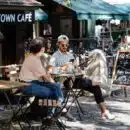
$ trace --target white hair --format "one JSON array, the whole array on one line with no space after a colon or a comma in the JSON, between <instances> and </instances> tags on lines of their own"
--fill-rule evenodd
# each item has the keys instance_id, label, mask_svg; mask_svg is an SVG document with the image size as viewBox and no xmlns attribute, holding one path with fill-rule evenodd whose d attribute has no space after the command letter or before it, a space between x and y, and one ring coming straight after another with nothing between
<instances>
[{"instance_id":1,"label":"white hair","mask_svg":"<svg viewBox=\"0 0 130 130\"><path fill-rule=\"evenodd\" d=\"M101 50L97 49L96 49L92 51L91 51L88 56L88 64L86 70L85 68L86 72L86 75L92 80L96 82L99 82L101 84L107 84L107 73L108 75L107 70L107 66L105 53Z\"/></svg>"},{"instance_id":2,"label":"white hair","mask_svg":"<svg viewBox=\"0 0 130 130\"><path fill-rule=\"evenodd\" d=\"M102 60L105 64L106 62L106 58L105 53L101 50L99 49L95 49L91 51L88 56L88 61L89 59L88 63L89 65L92 61L94 64L98 64L97 62L100 62ZM96 60L96 63L95 62Z\"/></svg>"}]
</instances>

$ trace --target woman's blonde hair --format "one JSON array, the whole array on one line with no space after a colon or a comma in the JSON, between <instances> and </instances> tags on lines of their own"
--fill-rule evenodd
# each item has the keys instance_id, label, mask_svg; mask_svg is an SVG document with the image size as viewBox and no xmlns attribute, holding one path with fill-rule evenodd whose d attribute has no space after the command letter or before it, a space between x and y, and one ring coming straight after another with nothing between
<instances>
[{"instance_id":1,"label":"woman's blonde hair","mask_svg":"<svg viewBox=\"0 0 130 130\"><path fill-rule=\"evenodd\" d=\"M88 64L87 68L89 69L93 69L97 67L100 63L102 61L105 65L106 63L106 57L103 51L98 49L94 49L96 50L91 51L88 56Z\"/></svg>"},{"instance_id":2,"label":"woman's blonde hair","mask_svg":"<svg viewBox=\"0 0 130 130\"><path fill-rule=\"evenodd\" d=\"M88 56L88 62L86 70L86 75L92 78L92 80L99 81L97 82L104 83L102 82L106 83L107 81L107 66L105 53L101 50L97 49L96 49L92 51L91 51Z\"/></svg>"}]
</instances>

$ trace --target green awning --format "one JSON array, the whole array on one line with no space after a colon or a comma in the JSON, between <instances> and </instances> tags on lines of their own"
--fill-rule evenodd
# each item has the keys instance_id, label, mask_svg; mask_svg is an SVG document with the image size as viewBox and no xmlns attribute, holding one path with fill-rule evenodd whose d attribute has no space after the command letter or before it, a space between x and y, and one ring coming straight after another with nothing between
<instances>
[{"instance_id":1,"label":"green awning","mask_svg":"<svg viewBox=\"0 0 130 130\"><path fill-rule=\"evenodd\" d=\"M84 20L91 19L92 19L92 15L91 14L81 13L77 13L77 19L79 20L83 20L86 19Z\"/></svg>"},{"instance_id":2,"label":"green awning","mask_svg":"<svg viewBox=\"0 0 130 130\"><path fill-rule=\"evenodd\" d=\"M40 9L35 10L35 21L41 21L49 19L48 18L48 14L43 11L43 10L39 8Z\"/></svg>"},{"instance_id":3,"label":"green awning","mask_svg":"<svg viewBox=\"0 0 130 130\"><path fill-rule=\"evenodd\" d=\"M105 2L101 0L93 0L92 2L89 0L68 0L68 2L67 2L64 0L52 0L62 5L71 9L77 13L77 19L81 20L90 19L93 17L96 17L94 18L98 19L98 17L103 19L107 18L108 20L108 17L111 18L109 17L113 18L113 16L116 17L120 17L120 20L122 16L127 15L127 13L125 11L115 7L116 6L110 5L111 4Z\"/></svg>"},{"instance_id":4,"label":"green awning","mask_svg":"<svg viewBox=\"0 0 130 130\"><path fill-rule=\"evenodd\" d=\"M97 14L96 19L104 20L108 20L113 19L112 15L98 15Z\"/></svg>"},{"instance_id":5,"label":"green awning","mask_svg":"<svg viewBox=\"0 0 130 130\"><path fill-rule=\"evenodd\" d=\"M130 13L130 3L126 3L128 4L117 4L113 5L116 6L116 7L125 11L129 13Z\"/></svg>"},{"instance_id":6,"label":"green awning","mask_svg":"<svg viewBox=\"0 0 130 130\"><path fill-rule=\"evenodd\" d=\"M37 0L0 0L0 6L43 6L40 1L39 3Z\"/></svg>"}]
</instances>

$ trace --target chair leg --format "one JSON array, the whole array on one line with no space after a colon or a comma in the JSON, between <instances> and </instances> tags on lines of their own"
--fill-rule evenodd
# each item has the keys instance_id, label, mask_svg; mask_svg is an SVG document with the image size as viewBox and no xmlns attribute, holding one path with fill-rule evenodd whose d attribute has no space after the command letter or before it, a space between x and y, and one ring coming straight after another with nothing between
<instances>
[{"instance_id":1,"label":"chair leg","mask_svg":"<svg viewBox=\"0 0 130 130\"><path fill-rule=\"evenodd\" d=\"M80 111L83 115L85 114L77 98L76 100L77 104Z\"/></svg>"},{"instance_id":2,"label":"chair leg","mask_svg":"<svg viewBox=\"0 0 130 130\"><path fill-rule=\"evenodd\" d=\"M18 121L17 119L19 125L22 130L24 130L24 129L21 124L20 122L21 120L20 119L25 120L28 125L29 125L29 128L31 128L31 125L29 121L26 116L26 112L28 111L29 107L26 108L24 112L23 109L24 105L20 105L20 102L22 98L22 96L21 96L18 102L18 105L19 109L15 114L12 119L12 120L18 117L17 116L21 111L21 119L20 116ZM28 102L31 104L29 101ZM27 98L27 100L28 100L28 99Z\"/></svg>"},{"instance_id":3,"label":"chair leg","mask_svg":"<svg viewBox=\"0 0 130 130\"><path fill-rule=\"evenodd\" d=\"M56 124L60 130L65 130L66 126L61 122L58 120L57 119Z\"/></svg>"},{"instance_id":4,"label":"chair leg","mask_svg":"<svg viewBox=\"0 0 130 130\"><path fill-rule=\"evenodd\" d=\"M75 103L78 111L79 111L84 115L85 114L78 100L79 96L81 92L80 92L76 95L74 91L73 93L74 97L73 98L75 99L73 99L71 104L68 109L70 109L73 104L74 103ZM73 91L73 90L72 89L72 91Z\"/></svg>"},{"instance_id":5,"label":"chair leg","mask_svg":"<svg viewBox=\"0 0 130 130\"><path fill-rule=\"evenodd\" d=\"M125 88L123 89L124 93L124 98L127 98L127 88Z\"/></svg>"}]
</instances>

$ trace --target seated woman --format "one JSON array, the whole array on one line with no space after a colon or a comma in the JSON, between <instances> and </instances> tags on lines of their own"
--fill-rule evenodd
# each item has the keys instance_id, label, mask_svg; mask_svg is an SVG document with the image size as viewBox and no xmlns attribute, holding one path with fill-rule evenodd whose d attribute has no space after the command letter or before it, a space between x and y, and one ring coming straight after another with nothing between
<instances>
[{"instance_id":1,"label":"seated woman","mask_svg":"<svg viewBox=\"0 0 130 130\"><path fill-rule=\"evenodd\" d=\"M25 82L26 82L30 83L28 87L22 89L23 93L29 94L30 95L39 97L44 98L50 97L56 99L57 99L62 102L64 97L63 96L61 89L61 88L58 83L54 83L54 81L51 77L51 76L42 65L40 58L40 57L43 53L45 49L45 39L38 38L31 40L30 52L31 54L27 57L25 59L22 66L19 77L20 81Z\"/></svg>"},{"instance_id":2,"label":"seated woman","mask_svg":"<svg viewBox=\"0 0 130 130\"><path fill-rule=\"evenodd\" d=\"M110 113L106 108L106 106L104 102L104 97L103 99L102 92L100 86L101 85L108 86L107 83L107 72L106 57L103 51L98 49L96 49L94 50L89 53L87 66L85 70L85 72L86 74L84 78L77 78L75 81L74 85L75 87L78 83L78 86L76 87L81 87L81 88L90 92L94 94L95 100L97 104L98 104L101 111L101 118L104 119L114 119L114 116L111 114Z\"/></svg>"}]
</instances>

